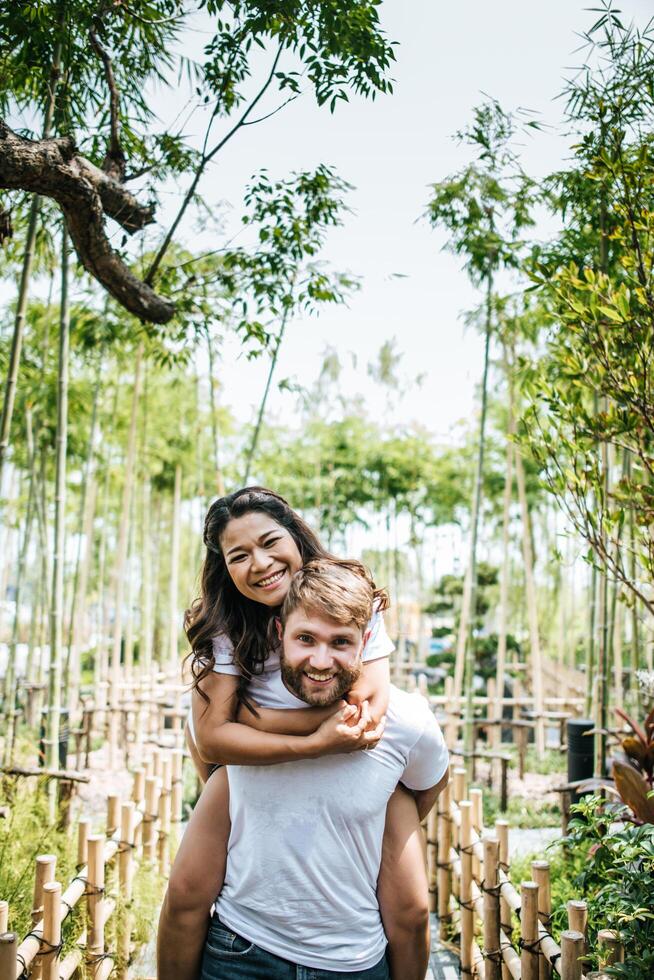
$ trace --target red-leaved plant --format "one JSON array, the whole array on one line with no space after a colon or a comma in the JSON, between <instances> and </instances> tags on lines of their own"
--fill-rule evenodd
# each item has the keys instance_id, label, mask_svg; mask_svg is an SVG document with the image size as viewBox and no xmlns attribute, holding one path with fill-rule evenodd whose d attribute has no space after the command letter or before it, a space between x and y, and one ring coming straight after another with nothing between
<instances>
[{"instance_id":1,"label":"red-leaved plant","mask_svg":"<svg viewBox=\"0 0 654 980\"><path fill-rule=\"evenodd\" d=\"M638 823L654 823L654 796L650 795L654 789L654 707L648 714L642 726L618 707L615 711L634 733L618 737L625 758L616 758L613 762L613 776L616 788L622 800L632 811Z\"/></svg>"}]
</instances>

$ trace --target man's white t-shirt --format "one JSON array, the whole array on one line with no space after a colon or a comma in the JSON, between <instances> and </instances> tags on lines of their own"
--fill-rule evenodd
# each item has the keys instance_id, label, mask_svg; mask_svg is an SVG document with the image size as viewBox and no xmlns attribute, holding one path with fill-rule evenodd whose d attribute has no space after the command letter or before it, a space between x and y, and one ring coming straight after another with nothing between
<instances>
[{"instance_id":1,"label":"man's white t-shirt","mask_svg":"<svg viewBox=\"0 0 654 980\"><path fill-rule=\"evenodd\" d=\"M399 781L412 790L429 789L445 775L449 755L439 727L425 699L417 693L410 694L391 687L385 734L374 750L264 766L228 766L231 828L225 883L215 905L226 926L262 948L291 962L316 969L353 972L371 968L382 958L386 944L376 894L387 803Z\"/></svg>"}]
</instances>

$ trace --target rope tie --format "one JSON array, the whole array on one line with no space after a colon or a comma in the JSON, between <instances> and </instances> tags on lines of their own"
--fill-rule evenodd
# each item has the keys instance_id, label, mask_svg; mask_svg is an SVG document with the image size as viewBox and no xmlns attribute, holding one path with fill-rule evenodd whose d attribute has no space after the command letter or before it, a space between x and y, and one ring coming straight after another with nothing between
<instances>
[{"instance_id":1,"label":"rope tie","mask_svg":"<svg viewBox=\"0 0 654 980\"><path fill-rule=\"evenodd\" d=\"M472 900L468 901L464 901L459 898L454 899L460 907L472 912L476 911L475 910L474 904Z\"/></svg>"},{"instance_id":2,"label":"rope tie","mask_svg":"<svg viewBox=\"0 0 654 980\"><path fill-rule=\"evenodd\" d=\"M475 845L471 844L464 847L462 845L459 849L461 854L466 854L473 855L474 853L474 846Z\"/></svg>"},{"instance_id":3,"label":"rope tie","mask_svg":"<svg viewBox=\"0 0 654 980\"><path fill-rule=\"evenodd\" d=\"M443 870L450 870L451 866L449 863L445 862L437 861L436 863L436 867Z\"/></svg>"},{"instance_id":4,"label":"rope tie","mask_svg":"<svg viewBox=\"0 0 654 980\"><path fill-rule=\"evenodd\" d=\"M86 965L91 966L96 965L104 960L112 958L112 954L108 952L101 953L87 953L85 959Z\"/></svg>"},{"instance_id":5,"label":"rope tie","mask_svg":"<svg viewBox=\"0 0 654 980\"><path fill-rule=\"evenodd\" d=\"M500 966L502 965L502 952L500 947L498 950L482 951L482 954L484 958Z\"/></svg>"},{"instance_id":6,"label":"rope tie","mask_svg":"<svg viewBox=\"0 0 654 980\"><path fill-rule=\"evenodd\" d=\"M118 844L117 851L119 854L127 852L129 850L136 850L136 844L124 840L120 840L116 843Z\"/></svg>"},{"instance_id":7,"label":"rope tie","mask_svg":"<svg viewBox=\"0 0 654 980\"><path fill-rule=\"evenodd\" d=\"M499 868L506 874L508 874L509 870L509 865L508 863L503 861L499 861L498 864Z\"/></svg>"},{"instance_id":8,"label":"rope tie","mask_svg":"<svg viewBox=\"0 0 654 980\"><path fill-rule=\"evenodd\" d=\"M89 897L101 895L104 895L105 891L105 886L99 886L93 885L87 882L86 887L84 893L85 896Z\"/></svg>"},{"instance_id":9,"label":"rope tie","mask_svg":"<svg viewBox=\"0 0 654 980\"><path fill-rule=\"evenodd\" d=\"M482 892L498 897L500 896L502 887L502 883L497 884L493 886L486 886L483 880L479 887Z\"/></svg>"},{"instance_id":10,"label":"rope tie","mask_svg":"<svg viewBox=\"0 0 654 980\"><path fill-rule=\"evenodd\" d=\"M541 954L540 945L540 939L536 939L535 941L531 942L527 942L520 936L518 943L519 948L535 954L540 955Z\"/></svg>"},{"instance_id":11,"label":"rope tie","mask_svg":"<svg viewBox=\"0 0 654 980\"><path fill-rule=\"evenodd\" d=\"M152 814L144 813L142 819L142 824L148 823L152 823L158 819L158 814Z\"/></svg>"},{"instance_id":12,"label":"rope tie","mask_svg":"<svg viewBox=\"0 0 654 980\"><path fill-rule=\"evenodd\" d=\"M16 957L18 962L22 968L19 980L28 980L29 975L26 961L22 954L17 952Z\"/></svg>"},{"instance_id":13,"label":"rope tie","mask_svg":"<svg viewBox=\"0 0 654 980\"><path fill-rule=\"evenodd\" d=\"M558 970L558 967L556 967L556 964L561 957L562 953L559 952L552 955L549 959L551 966Z\"/></svg>"}]
</instances>

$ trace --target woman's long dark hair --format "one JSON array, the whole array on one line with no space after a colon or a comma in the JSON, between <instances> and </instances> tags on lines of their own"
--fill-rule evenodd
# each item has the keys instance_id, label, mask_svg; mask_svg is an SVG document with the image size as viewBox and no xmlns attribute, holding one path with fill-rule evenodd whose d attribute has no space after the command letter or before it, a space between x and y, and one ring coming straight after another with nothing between
<instances>
[{"instance_id":1,"label":"woman's long dark hair","mask_svg":"<svg viewBox=\"0 0 654 980\"><path fill-rule=\"evenodd\" d=\"M234 662L242 672L239 694L243 694L249 678L262 672L271 645L270 624L277 610L247 598L236 588L229 574L219 540L229 521L254 511L263 512L289 532L298 548L303 564L314 558L332 558L311 529L281 496L263 487L253 486L241 489L214 502L207 513L203 538L207 551L201 574L201 593L185 614L184 627L191 647L193 686L206 698L198 685L214 668L213 639L222 633L232 642Z\"/></svg>"}]
</instances>

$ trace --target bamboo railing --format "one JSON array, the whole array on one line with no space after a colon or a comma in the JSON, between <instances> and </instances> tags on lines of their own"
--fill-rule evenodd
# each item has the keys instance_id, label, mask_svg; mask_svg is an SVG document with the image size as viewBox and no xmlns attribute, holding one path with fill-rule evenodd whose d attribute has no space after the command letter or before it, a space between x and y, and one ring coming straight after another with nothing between
<instances>
[{"instance_id":1,"label":"bamboo railing","mask_svg":"<svg viewBox=\"0 0 654 980\"><path fill-rule=\"evenodd\" d=\"M562 932L560 944L556 943L550 931L551 905L549 866L547 861L534 861L531 868L533 880L522 882L519 891L509 879L509 827L506 821L498 820L490 833L483 828L482 790L466 787L466 769L454 768L450 785L441 793L437 806L427 818L426 831L427 858L431 909L438 914L441 941L455 948L461 959L461 974L488 980L547 980L557 975L564 980L591 980L583 976L581 958L588 952L586 935L587 913L585 901L568 902L568 929ZM619 960L622 954L615 935L607 931L598 937L604 966ZM519 924L520 936L515 946L513 940L515 916Z\"/></svg>"},{"instance_id":2,"label":"bamboo railing","mask_svg":"<svg viewBox=\"0 0 654 980\"><path fill-rule=\"evenodd\" d=\"M146 754L144 764L133 771L131 798L123 801L118 795L107 796L105 825L103 833L90 834L90 818L82 816L77 823L77 874L64 886L56 880L56 858L50 854L36 857L32 929L22 940L11 930L11 909L7 902L0 902L0 980L17 980L26 976L43 980L68 980L81 968L93 980L106 980L119 963L118 976L126 978L132 939L130 904L132 900L134 876L139 865L144 862L166 877L169 871L171 829L182 820L182 752L180 748L164 749L153 745ZM66 918L82 902L86 907L86 923L70 952L62 957L61 932ZM118 923L116 949L107 949L104 926L117 909L118 898L126 913ZM113 869L112 882L108 888L107 869Z\"/></svg>"}]
</instances>

